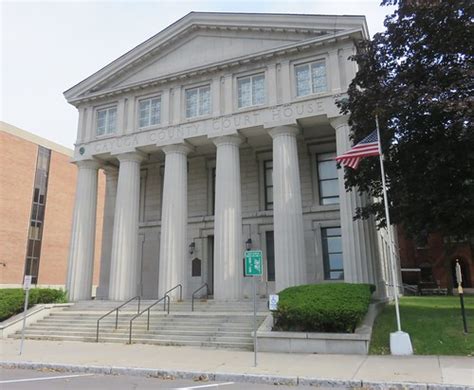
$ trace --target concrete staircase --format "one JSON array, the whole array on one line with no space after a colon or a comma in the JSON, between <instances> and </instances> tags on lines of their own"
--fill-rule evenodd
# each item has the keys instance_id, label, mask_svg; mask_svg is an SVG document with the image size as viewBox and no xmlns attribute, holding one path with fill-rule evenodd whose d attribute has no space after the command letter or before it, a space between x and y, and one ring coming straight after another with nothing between
<instances>
[{"instance_id":1,"label":"concrete staircase","mask_svg":"<svg viewBox=\"0 0 474 390\"><path fill-rule=\"evenodd\" d=\"M169 316L163 309L163 305L159 304L150 311L150 329L147 330L147 313L133 321L132 343L138 343L164 345L184 345L188 346L253 350L253 339L251 333L253 329L253 302L249 301L231 302L218 302L210 301L195 301L195 311L191 312L191 301L171 302ZM25 331L25 337L29 339L96 342L97 320L104 314L120 305L120 302L102 301L83 301L66 308L55 311L45 318L27 327ZM115 312L100 321L99 342L111 342L128 343L130 319L137 313L137 301L128 304L119 311L118 326L115 330ZM266 301L258 301L257 323L258 327L267 315ZM141 311L154 302L155 301L141 301ZM21 338L21 331L9 337Z\"/></svg>"}]
</instances>

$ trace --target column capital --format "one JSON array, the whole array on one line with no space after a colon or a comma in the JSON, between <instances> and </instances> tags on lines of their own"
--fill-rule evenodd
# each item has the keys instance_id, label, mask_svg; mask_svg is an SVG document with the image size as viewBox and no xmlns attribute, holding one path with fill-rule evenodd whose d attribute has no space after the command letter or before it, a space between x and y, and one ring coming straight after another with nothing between
<instances>
[{"instance_id":1,"label":"column capital","mask_svg":"<svg viewBox=\"0 0 474 390\"><path fill-rule=\"evenodd\" d=\"M225 135L227 136L223 136L217 137L212 139L213 143L218 147L222 145L233 145L238 146L243 143L244 139L239 135Z\"/></svg>"},{"instance_id":2,"label":"column capital","mask_svg":"<svg viewBox=\"0 0 474 390\"><path fill-rule=\"evenodd\" d=\"M139 162L143 161L146 157L147 156L143 153L138 151L133 151L135 152L128 152L117 154L116 156L120 163L125 162L130 162L128 161L135 162Z\"/></svg>"},{"instance_id":3,"label":"column capital","mask_svg":"<svg viewBox=\"0 0 474 390\"><path fill-rule=\"evenodd\" d=\"M341 116L332 118L329 118L330 125L335 129L337 130L342 127L347 126L349 126L348 122L349 118L349 115L345 115Z\"/></svg>"},{"instance_id":4,"label":"column capital","mask_svg":"<svg viewBox=\"0 0 474 390\"><path fill-rule=\"evenodd\" d=\"M78 168L83 169L94 169L98 170L101 166L100 162L96 160L78 160L80 161L75 161L73 162Z\"/></svg>"},{"instance_id":5,"label":"column capital","mask_svg":"<svg viewBox=\"0 0 474 390\"><path fill-rule=\"evenodd\" d=\"M107 165L102 166L103 171L106 176L106 178L110 177L114 177L118 175L119 170L118 167L115 166L110 164L105 164Z\"/></svg>"},{"instance_id":6,"label":"column capital","mask_svg":"<svg viewBox=\"0 0 474 390\"><path fill-rule=\"evenodd\" d=\"M185 143L173 144L164 146L161 148L165 155L176 153L178 154L182 154L186 155L195 149L192 146L186 142Z\"/></svg>"},{"instance_id":7,"label":"column capital","mask_svg":"<svg viewBox=\"0 0 474 390\"><path fill-rule=\"evenodd\" d=\"M295 137L301 133L301 131L299 127L295 125L286 125L282 126L277 126L267 130L269 135L274 139L280 136L293 136Z\"/></svg>"}]
</instances>

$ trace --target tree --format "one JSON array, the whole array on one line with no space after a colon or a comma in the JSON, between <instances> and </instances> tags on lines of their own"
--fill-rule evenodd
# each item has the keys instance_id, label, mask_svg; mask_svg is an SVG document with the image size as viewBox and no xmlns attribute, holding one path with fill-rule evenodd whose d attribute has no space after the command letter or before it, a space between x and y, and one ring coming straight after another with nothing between
<instances>
[{"instance_id":1,"label":"tree","mask_svg":"<svg viewBox=\"0 0 474 390\"><path fill-rule=\"evenodd\" d=\"M375 114L379 116L382 147L384 151L391 222L402 226L409 237L422 238L433 232L440 232L445 235L465 236L474 233L474 131L472 127L474 77L473 58L474 29L471 19L474 11L472 0L426 1L383 0L382 5L398 5L398 10L385 18L386 31L375 35L372 41L359 42L357 54L351 58L357 62L359 69L348 90L348 97L339 102L342 113L350 114L351 138L357 143L375 129ZM375 199L382 199L381 179L378 158L365 158L356 171L345 169L345 188L366 192ZM374 214L380 227L386 225L382 200L376 201L356 210L355 218L366 218Z\"/></svg>"}]
</instances>

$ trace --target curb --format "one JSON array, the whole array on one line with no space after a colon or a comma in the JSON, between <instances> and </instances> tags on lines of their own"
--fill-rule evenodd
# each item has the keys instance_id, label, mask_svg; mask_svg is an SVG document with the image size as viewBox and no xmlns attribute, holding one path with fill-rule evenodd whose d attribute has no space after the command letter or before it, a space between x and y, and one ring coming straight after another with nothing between
<instances>
[{"instance_id":1,"label":"curb","mask_svg":"<svg viewBox=\"0 0 474 390\"><path fill-rule=\"evenodd\" d=\"M474 386L410 382L382 382L358 380L345 380L318 378L291 376L281 376L254 374L220 373L214 373L202 371L189 371L112 366L76 365L54 363L0 361L0 368L37 369L48 369L63 372L69 372L88 373L108 375L122 375L148 377L163 379L182 379L200 381L227 381L246 383L296 386L300 385L331 388L334 387L349 387L354 389L375 390L408 390L474 390Z\"/></svg>"}]
</instances>

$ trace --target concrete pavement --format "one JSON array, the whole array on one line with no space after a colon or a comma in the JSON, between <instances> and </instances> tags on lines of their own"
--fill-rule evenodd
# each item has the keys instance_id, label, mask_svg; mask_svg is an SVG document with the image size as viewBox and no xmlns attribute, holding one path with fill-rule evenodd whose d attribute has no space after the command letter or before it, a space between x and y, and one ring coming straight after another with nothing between
<instances>
[{"instance_id":1,"label":"concrete pavement","mask_svg":"<svg viewBox=\"0 0 474 390\"><path fill-rule=\"evenodd\" d=\"M5 339L0 341L1 353L1 366L6 367L31 368L47 368L65 371L164 377L169 376L182 379L193 379L204 375L208 380L274 384L307 385L364 388L463 389L474 389L474 357L411 356L407 357L383 356L294 354L258 353L258 367L253 367L253 352L135 344L64 342L25 340L23 355L19 355L19 340Z\"/></svg>"}]
</instances>

